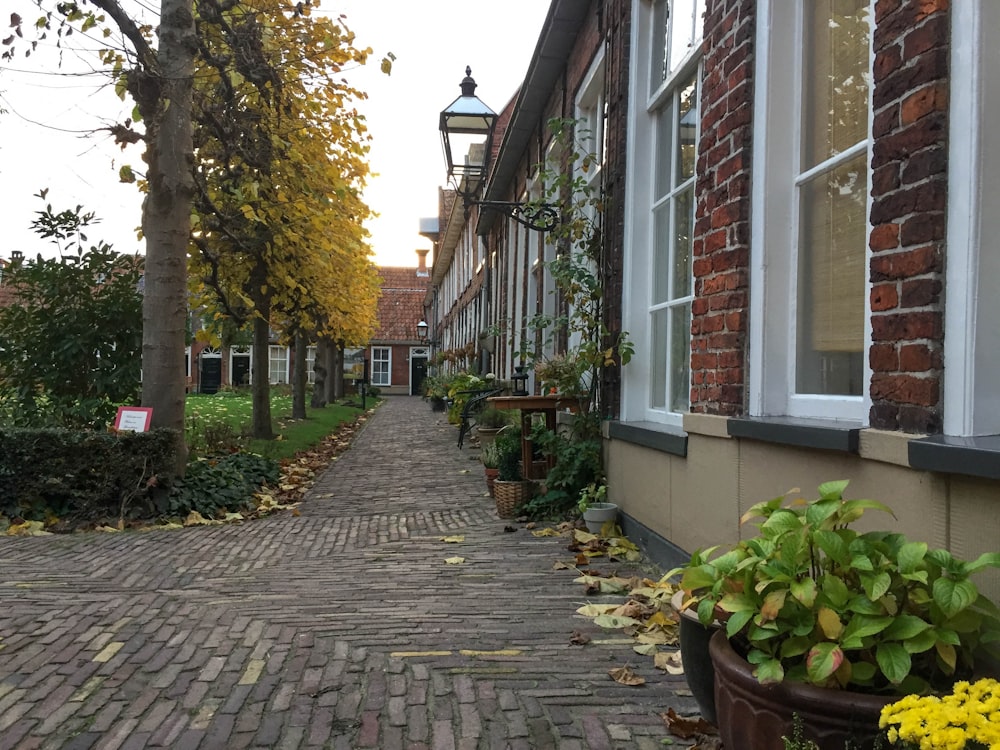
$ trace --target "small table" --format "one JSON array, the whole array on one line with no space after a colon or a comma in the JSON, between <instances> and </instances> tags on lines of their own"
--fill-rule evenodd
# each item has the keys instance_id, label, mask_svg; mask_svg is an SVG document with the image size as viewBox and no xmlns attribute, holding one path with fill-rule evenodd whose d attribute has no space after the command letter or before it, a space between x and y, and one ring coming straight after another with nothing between
<instances>
[{"instance_id":1,"label":"small table","mask_svg":"<svg viewBox=\"0 0 1000 750\"><path fill-rule=\"evenodd\" d=\"M525 479L540 479L545 477L535 477L532 459L533 449L531 438L531 418L533 414L544 413L547 430L554 431L557 425L556 414L560 410L579 411L579 399L557 396L529 396L499 396L487 398L488 403L495 408L502 410L519 410L521 415L522 466ZM549 456L547 460L547 468L551 468L554 463L554 457Z\"/></svg>"}]
</instances>

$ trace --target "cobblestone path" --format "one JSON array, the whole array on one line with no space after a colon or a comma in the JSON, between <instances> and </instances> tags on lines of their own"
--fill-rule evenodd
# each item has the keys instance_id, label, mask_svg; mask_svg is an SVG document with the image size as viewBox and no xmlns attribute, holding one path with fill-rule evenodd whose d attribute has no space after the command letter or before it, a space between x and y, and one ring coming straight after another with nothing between
<instances>
[{"instance_id":1,"label":"cobblestone path","mask_svg":"<svg viewBox=\"0 0 1000 750\"><path fill-rule=\"evenodd\" d=\"M96 534L0 539L0 750L39 748L334 748L495 749L660 748L667 734L658 712L696 710L681 678L664 676L631 650L631 643L573 614L585 597L572 572L552 570L554 561L568 558L564 539L504 532L471 451L455 447L456 431L418 398L387 398L354 442L313 487L298 517L288 512L243 525L112 535ZM609 679L608 669L627 664L648 681L641 687L624 687ZM574 629L594 638L586 647L569 644ZM461 544L444 543L443 535L465 535ZM453 554L467 559L461 566L444 564Z\"/></svg>"}]
</instances>

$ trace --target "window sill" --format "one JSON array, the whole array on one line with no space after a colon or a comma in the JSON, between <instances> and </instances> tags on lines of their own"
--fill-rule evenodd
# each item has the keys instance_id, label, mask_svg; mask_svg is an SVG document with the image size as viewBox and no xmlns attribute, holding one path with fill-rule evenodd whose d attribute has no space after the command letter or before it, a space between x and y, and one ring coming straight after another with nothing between
<instances>
[{"instance_id":1,"label":"window sill","mask_svg":"<svg viewBox=\"0 0 1000 750\"><path fill-rule=\"evenodd\" d=\"M908 449L909 465L915 469L952 474L960 474L991 479L1000 479L1000 435L969 437L957 437L937 435L909 442Z\"/></svg>"},{"instance_id":2,"label":"window sill","mask_svg":"<svg viewBox=\"0 0 1000 750\"><path fill-rule=\"evenodd\" d=\"M683 430L653 422L627 422L613 421L608 424L608 436L612 439L638 445L662 452L683 457L687 456L687 435Z\"/></svg>"},{"instance_id":3,"label":"window sill","mask_svg":"<svg viewBox=\"0 0 1000 750\"><path fill-rule=\"evenodd\" d=\"M793 446L858 454L860 432L863 426L860 422L794 418L788 417L756 417L752 418L730 418L727 427L730 436Z\"/></svg>"}]
</instances>

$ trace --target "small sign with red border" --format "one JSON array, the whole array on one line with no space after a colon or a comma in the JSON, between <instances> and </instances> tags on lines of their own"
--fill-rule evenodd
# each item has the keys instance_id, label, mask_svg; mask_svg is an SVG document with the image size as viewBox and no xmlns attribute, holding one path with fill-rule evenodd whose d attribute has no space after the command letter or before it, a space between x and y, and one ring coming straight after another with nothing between
<instances>
[{"instance_id":1,"label":"small sign with red border","mask_svg":"<svg viewBox=\"0 0 1000 750\"><path fill-rule=\"evenodd\" d=\"M122 406L118 408L114 427L116 430L123 431L145 432L149 430L153 409L146 407L128 407Z\"/></svg>"}]
</instances>

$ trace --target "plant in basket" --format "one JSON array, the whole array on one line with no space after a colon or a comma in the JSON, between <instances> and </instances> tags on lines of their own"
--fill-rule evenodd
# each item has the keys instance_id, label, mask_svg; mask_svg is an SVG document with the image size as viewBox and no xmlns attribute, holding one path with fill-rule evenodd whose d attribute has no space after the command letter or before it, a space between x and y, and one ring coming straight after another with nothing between
<instances>
[{"instance_id":1,"label":"plant in basket","mask_svg":"<svg viewBox=\"0 0 1000 750\"><path fill-rule=\"evenodd\" d=\"M499 449L495 441L487 444L483 444L480 451L480 460L484 467L487 485L490 496L494 498L494 483L499 474Z\"/></svg>"},{"instance_id":2,"label":"plant in basket","mask_svg":"<svg viewBox=\"0 0 1000 750\"><path fill-rule=\"evenodd\" d=\"M517 509L528 499L529 483L524 480L520 464L521 458L521 437L519 432L510 428L500 431L493 444L497 450L496 457L498 476L494 483L494 494L498 515L502 518L514 517Z\"/></svg>"}]
</instances>

